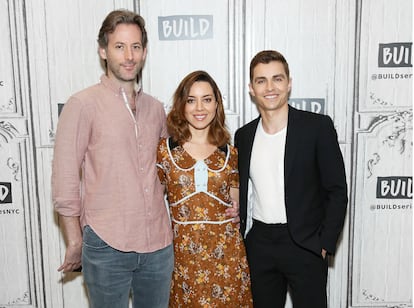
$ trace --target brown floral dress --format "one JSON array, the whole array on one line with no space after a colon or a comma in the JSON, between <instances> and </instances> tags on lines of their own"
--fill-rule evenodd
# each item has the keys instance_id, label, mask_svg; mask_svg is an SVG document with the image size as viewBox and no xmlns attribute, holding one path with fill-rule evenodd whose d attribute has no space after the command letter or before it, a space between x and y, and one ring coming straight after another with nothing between
<instances>
[{"instance_id":1,"label":"brown floral dress","mask_svg":"<svg viewBox=\"0 0 414 308\"><path fill-rule=\"evenodd\" d=\"M229 193L230 187L238 187L237 152L235 148L229 145L218 149L205 160L195 160L185 151L183 147L173 143L168 139L164 139L159 143L157 158L158 171L161 182L166 185L174 237L174 247L175 261L169 307L252 307L250 284L250 278L243 241L238 228L225 214L225 209L231 205Z\"/></svg>"}]
</instances>

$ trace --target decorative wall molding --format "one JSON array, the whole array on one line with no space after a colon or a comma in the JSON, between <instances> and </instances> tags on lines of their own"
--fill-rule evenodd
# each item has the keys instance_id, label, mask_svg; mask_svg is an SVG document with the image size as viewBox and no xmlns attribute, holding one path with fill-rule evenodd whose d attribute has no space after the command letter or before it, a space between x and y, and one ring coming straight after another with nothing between
<instances>
[{"instance_id":1,"label":"decorative wall molding","mask_svg":"<svg viewBox=\"0 0 414 308\"><path fill-rule=\"evenodd\" d=\"M17 305L30 304L30 299L29 292L25 292L22 296L8 302L8 305Z\"/></svg>"},{"instance_id":2,"label":"decorative wall molding","mask_svg":"<svg viewBox=\"0 0 414 308\"><path fill-rule=\"evenodd\" d=\"M14 180L18 182L18 181L22 180L20 178L20 165L14 158L10 157L7 160L7 166L12 170L12 174L14 178Z\"/></svg>"},{"instance_id":3,"label":"decorative wall molding","mask_svg":"<svg viewBox=\"0 0 414 308\"><path fill-rule=\"evenodd\" d=\"M352 228L350 266L351 277L350 290L352 296L350 300L350 307L409 307L412 302L412 277L406 274L412 272L412 245L411 232L407 233L412 227L412 180L405 181L412 178L412 109L389 113L371 114L363 114L364 119L360 124L367 123L366 127L356 131L356 159L354 166L365 166L365 168L354 168L355 172L351 191L353 192L352 205ZM395 184L392 189L395 197L383 193L379 184L380 179L391 179L389 181L404 182L402 186Z\"/></svg>"},{"instance_id":4,"label":"decorative wall molding","mask_svg":"<svg viewBox=\"0 0 414 308\"><path fill-rule=\"evenodd\" d=\"M0 113L7 114L11 113L15 113L16 111L15 101L14 98L9 98L6 103L0 104Z\"/></svg>"},{"instance_id":5,"label":"decorative wall molding","mask_svg":"<svg viewBox=\"0 0 414 308\"><path fill-rule=\"evenodd\" d=\"M12 141L12 139L14 139L19 136L19 133L15 126L11 123L5 120L0 120L0 149L2 146L2 142L4 143L8 143Z\"/></svg>"},{"instance_id":6,"label":"decorative wall molding","mask_svg":"<svg viewBox=\"0 0 414 308\"><path fill-rule=\"evenodd\" d=\"M38 205L35 192L37 188L34 174L35 164L34 149L32 145L33 136L31 132L32 117L30 113L31 103L29 92L29 87L27 47L26 1L5 0L0 2L0 26L4 35L0 49L1 53L0 68L0 182L8 183L12 194L11 203L0 203L1 214L0 219L1 232L8 232L3 238L4 253L9 254L1 259L0 267L2 286L7 288L7 294L0 293L0 307L44 307L42 261L39 232ZM35 62L35 57L30 59Z\"/></svg>"}]
</instances>

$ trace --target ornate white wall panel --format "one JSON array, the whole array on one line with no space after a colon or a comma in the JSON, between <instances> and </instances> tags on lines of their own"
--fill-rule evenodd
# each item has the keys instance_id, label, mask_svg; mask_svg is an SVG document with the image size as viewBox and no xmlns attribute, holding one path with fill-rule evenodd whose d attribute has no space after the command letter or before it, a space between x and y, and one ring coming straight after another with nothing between
<instances>
[{"instance_id":1,"label":"ornate white wall panel","mask_svg":"<svg viewBox=\"0 0 414 308\"><path fill-rule=\"evenodd\" d=\"M357 164L354 191L355 195L353 248L352 261L352 307L408 307L412 302L412 193L412 110L386 114L376 114L366 128L361 128L357 135Z\"/></svg>"},{"instance_id":2,"label":"ornate white wall panel","mask_svg":"<svg viewBox=\"0 0 414 308\"><path fill-rule=\"evenodd\" d=\"M412 232L412 99L412 0L399 0L391 2L383 0L365 0L358 2L358 70L357 107L355 116L354 163L353 180L352 235L351 240L352 248L350 268L351 275L350 294L350 307L412 307L412 263L413 259Z\"/></svg>"},{"instance_id":3,"label":"ornate white wall panel","mask_svg":"<svg viewBox=\"0 0 414 308\"><path fill-rule=\"evenodd\" d=\"M38 262L39 248L36 241L37 235L32 229L37 226L30 204L35 204L31 190L27 181L28 172L33 166L29 167L27 161L30 150L27 134L18 129L19 124L16 120L4 121L0 120L0 229L2 248L0 255L0 279L1 283L0 290L0 307L4 305L12 305L35 306L40 299L36 297L36 283L41 283L36 275L42 276Z\"/></svg>"},{"instance_id":4,"label":"ornate white wall panel","mask_svg":"<svg viewBox=\"0 0 414 308\"><path fill-rule=\"evenodd\" d=\"M393 111L398 108L412 106L412 84L413 80L412 61L412 17L413 3L409 0L397 0L393 1L379 0L365 0L360 2L360 21L361 25L359 45L359 102L358 106L359 112L386 111Z\"/></svg>"},{"instance_id":5,"label":"ornate white wall panel","mask_svg":"<svg viewBox=\"0 0 414 308\"><path fill-rule=\"evenodd\" d=\"M30 126L31 120L28 110L29 105L27 63L25 39L24 8L21 1L0 1L0 25L1 29L0 64L0 238L2 245L0 256L0 307L10 306L31 307L43 306L41 291L43 284L39 240L39 229L37 217L37 202L35 192L34 169L31 130Z\"/></svg>"},{"instance_id":6,"label":"ornate white wall panel","mask_svg":"<svg viewBox=\"0 0 414 308\"><path fill-rule=\"evenodd\" d=\"M412 111L404 111L385 115L377 115L371 118L369 126L357 133L357 146L358 156L355 186L355 214L353 245L352 307L408 307L412 302L412 162Z\"/></svg>"}]
</instances>

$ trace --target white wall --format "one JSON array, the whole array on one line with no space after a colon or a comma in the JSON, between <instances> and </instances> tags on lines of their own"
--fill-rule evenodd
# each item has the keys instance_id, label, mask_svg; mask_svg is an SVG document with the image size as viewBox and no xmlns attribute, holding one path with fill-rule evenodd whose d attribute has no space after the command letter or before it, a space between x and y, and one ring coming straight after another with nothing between
<instances>
[{"instance_id":1,"label":"white wall","mask_svg":"<svg viewBox=\"0 0 414 308\"><path fill-rule=\"evenodd\" d=\"M0 252L0 307L87 307L88 303L81 273L63 275L56 270L64 256L64 243L51 202L50 177L54 135L58 118L58 104L63 104L70 94L98 81L102 73L97 52L96 38L102 19L114 8L126 8L140 12L146 21L149 35L149 53L144 70L142 83L145 91L160 99L168 110L173 92L181 79L192 70L205 69L215 78L224 95L228 125L232 132L255 117L258 113L248 94L248 74L250 58L261 49L277 49L285 55L290 65L293 84L291 104L327 114L333 118L344 156L350 191L349 209L337 254L330 260L328 290L330 307L412 307L412 0L289 0L158 0L154 1L50 0L0 0L0 7L0 129L0 233L2 245ZM179 28L169 28L173 23L159 24L159 18L168 17L187 24L187 38L179 39ZM286 307L292 307L289 298Z\"/></svg>"}]
</instances>

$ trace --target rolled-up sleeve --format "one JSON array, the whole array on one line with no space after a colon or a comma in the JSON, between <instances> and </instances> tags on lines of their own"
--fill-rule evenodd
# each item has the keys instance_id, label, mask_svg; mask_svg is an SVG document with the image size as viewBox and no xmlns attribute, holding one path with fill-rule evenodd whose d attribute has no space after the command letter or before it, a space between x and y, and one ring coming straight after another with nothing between
<instances>
[{"instance_id":1,"label":"rolled-up sleeve","mask_svg":"<svg viewBox=\"0 0 414 308\"><path fill-rule=\"evenodd\" d=\"M53 161L52 162L52 197L55 210L60 214L64 216L81 216L81 169L88 146L91 133L91 113L87 106L74 97L71 97L65 105L59 118L55 140Z\"/></svg>"}]
</instances>

